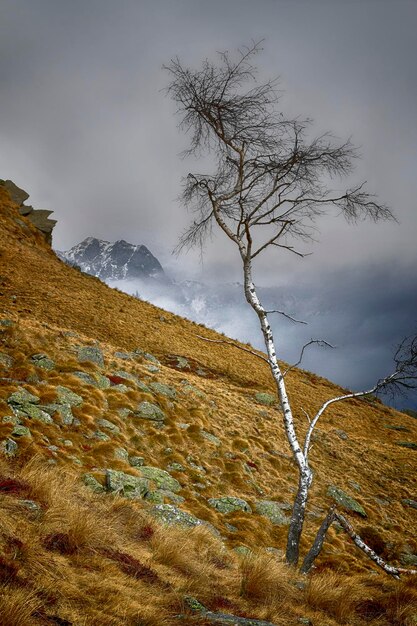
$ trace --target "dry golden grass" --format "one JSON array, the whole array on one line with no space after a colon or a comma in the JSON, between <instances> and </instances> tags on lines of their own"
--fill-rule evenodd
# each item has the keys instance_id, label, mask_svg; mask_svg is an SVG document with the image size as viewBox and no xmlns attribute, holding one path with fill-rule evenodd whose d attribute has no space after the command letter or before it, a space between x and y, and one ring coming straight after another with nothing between
<instances>
[{"instance_id":1,"label":"dry golden grass","mask_svg":"<svg viewBox=\"0 0 417 626\"><path fill-rule=\"evenodd\" d=\"M0 479L16 481L10 492L0 491L0 625L5 626L50 625L64 619L73 626L149 626L177 624L185 594L194 595L211 609L270 620L278 626L297 623L298 617L310 618L315 626L342 624L386 626L413 626L417 612L416 580L390 581L369 571L370 564L333 529L304 593L293 572L262 549L285 546L286 527L274 526L263 516L238 512L224 516L206 504L208 498L231 494L246 499L254 510L255 500L268 499L291 503L297 478L276 409L259 405L253 400L256 391L273 391L268 369L254 357L227 346L202 342L196 334L218 339L216 333L124 294L61 263L30 224L26 233L15 220L17 212L0 187L0 316L14 320L13 327L1 327L0 350L15 359L11 369L0 368L0 439L9 438L14 425L1 420L12 413L5 399L20 385L39 396L42 404L54 403L57 384L66 386L83 397L83 405L72 410L80 424L66 426L57 422L49 425L22 418L33 434L19 439L19 455L9 463L0 463ZM326 487L331 482L348 491L367 509L367 521L354 520L373 547L396 564L404 546L417 552L414 511L401 505L401 498L413 497L416 454L395 444L401 439L417 440L417 421L380 404L356 400L333 408L321 424L312 454L315 478L302 548L306 550L328 506ZM224 545L203 527L188 531L159 526L146 510L146 503L129 502L117 496L95 496L81 485L80 473L90 472L104 485L104 467L137 475L138 471L114 453L123 447L130 456L143 456L145 464L165 469L173 461L186 468L172 473L181 483L184 509L213 524L227 540ZM306 428L302 407L311 413L325 400L341 391L339 387L309 372L294 370L289 377L289 388L301 434ZM158 393L143 392L127 380L127 393L114 388L101 390L85 384L73 373L78 370L113 377L118 369L135 375L143 382L161 382L175 387L178 397L172 402ZM119 415L121 409L133 410L141 401L156 402L167 415L163 431L144 420ZM79 364L76 358L77 345L94 345L98 340L106 358L104 371L92 363ZM131 351L138 347L157 356L162 364L158 373L149 373L146 358L127 362L114 356L116 350ZM120 429L105 442L94 438L103 416ZM33 365L29 356L43 352L55 360L57 368L48 372ZM254 549L253 555L240 560L230 548L243 544ZM176 355L188 358L191 368L176 371ZM407 435L382 427L386 422L408 427ZM22 499L34 500L40 507L39 515L22 505ZM220 438L219 446L205 439L203 430ZM340 441L337 428L345 429L350 440ZM353 490L351 480L360 483L361 492ZM194 623L188 615L180 623ZM197 375L200 367L208 376Z\"/></svg>"}]
</instances>

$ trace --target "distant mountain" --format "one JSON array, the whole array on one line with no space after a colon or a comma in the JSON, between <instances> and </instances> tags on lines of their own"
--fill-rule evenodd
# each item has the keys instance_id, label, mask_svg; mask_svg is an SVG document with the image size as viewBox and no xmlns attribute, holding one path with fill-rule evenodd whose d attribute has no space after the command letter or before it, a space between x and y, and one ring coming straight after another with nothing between
<instances>
[{"instance_id":1,"label":"distant mountain","mask_svg":"<svg viewBox=\"0 0 417 626\"><path fill-rule=\"evenodd\" d=\"M92 237L87 238L67 251L57 252L58 256L71 265L77 265L84 272L96 276L104 281L114 280L161 279L165 277L164 270L155 256L143 245L136 245L120 240L113 243Z\"/></svg>"}]
</instances>

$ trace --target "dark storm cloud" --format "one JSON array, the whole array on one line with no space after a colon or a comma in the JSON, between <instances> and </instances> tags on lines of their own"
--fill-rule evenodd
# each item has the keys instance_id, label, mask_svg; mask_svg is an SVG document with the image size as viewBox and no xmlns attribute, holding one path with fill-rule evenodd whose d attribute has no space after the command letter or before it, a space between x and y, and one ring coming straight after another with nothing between
<instances>
[{"instance_id":1,"label":"dark storm cloud","mask_svg":"<svg viewBox=\"0 0 417 626\"><path fill-rule=\"evenodd\" d=\"M417 181L417 78L415 73L417 4L411 0L259 0L140 0L71 0L2 0L0 20L0 178L10 178L29 191L33 205L53 209L58 222L53 241L58 249L66 249L90 234L110 241L122 238L147 245L178 276L221 276L232 281L241 278L235 250L217 236L207 247L203 269L195 251L174 263L169 255L188 219L177 201L181 176L200 167L193 159L183 162L177 156L188 140L178 133L173 104L160 92L168 80L160 68L177 54L185 64L197 65L217 50L234 49L253 40L265 39L265 52L258 57L261 78L279 75L283 110L291 115L315 118L317 132L330 130L343 139L351 135L362 153L353 181L368 180L369 187L391 206L400 223L346 227L340 219L330 217L320 222L319 242L311 247L315 254L302 262L289 256L265 257L255 269L260 285L305 285L295 290L308 311L317 306L326 285L323 301L336 303L318 315L351 354L354 366L344 370L337 357L329 357L333 369L325 374L341 379L345 372L358 371L364 381L365 369L355 358L357 345L367 346L370 364L385 358L399 326L405 334L414 330L416 285ZM335 320L341 314L341 327Z\"/></svg>"}]
</instances>

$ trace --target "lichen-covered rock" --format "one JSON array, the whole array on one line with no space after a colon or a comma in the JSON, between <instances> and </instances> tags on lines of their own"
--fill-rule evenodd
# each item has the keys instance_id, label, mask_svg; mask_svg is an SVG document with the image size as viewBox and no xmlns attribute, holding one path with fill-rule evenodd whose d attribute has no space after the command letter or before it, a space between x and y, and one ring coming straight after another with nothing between
<instances>
[{"instance_id":1,"label":"lichen-covered rock","mask_svg":"<svg viewBox=\"0 0 417 626\"><path fill-rule=\"evenodd\" d=\"M97 493L101 493L105 492L105 489L99 482L92 474L87 473L82 476L82 480L86 486L93 490L93 492Z\"/></svg>"},{"instance_id":2,"label":"lichen-covered rock","mask_svg":"<svg viewBox=\"0 0 417 626\"><path fill-rule=\"evenodd\" d=\"M212 524L200 519L189 513L171 504L158 504L149 511L155 518L168 525L176 525L187 528L193 528L202 525L212 532L214 535L219 536L219 532Z\"/></svg>"},{"instance_id":3,"label":"lichen-covered rock","mask_svg":"<svg viewBox=\"0 0 417 626\"><path fill-rule=\"evenodd\" d=\"M110 387L110 380L105 376L99 373L90 374L86 372L82 371L76 371L72 373L79 378L87 384L100 389L106 389Z\"/></svg>"},{"instance_id":4,"label":"lichen-covered rock","mask_svg":"<svg viewBox=\"0 0 417 626\"><path fill-rule=\"evenodd\" d=\"M251 553L252 555L252 550L248 547L244 545L239 545L241 546L236 546L233 550L235 553L244 556L249 556Z\"/></svg>"},{"instance_id":5,"label":"lichen-covered rock","mask_svg":"<svg viewBox=\"0 0 417 626\"><path fill-rule=\"evenodd\" d=\"M328 487L327 494L330 497L339 505L346 510L357 513L363 517L367 517L366 513L362 506L352 497L347 494L341 489L333 485Z\"/></svg>"},{"instance_id":6,"label":"lichen-covered rock","mask_svg":"<svg viewBox=\"0 0 417 626\"><path fill-rule=\"evenodd\" d=\"M115 458L128 462L129 460L129 456L128 452L125 448L121 447L114 449L114 454Z\"/></svg>"},{"instance_id":7,"label":"lichen-covered rock","mask_svg":"<svg viewBox=\"0 0 417 626\"><path fill-rule=\"evenodd\" d=\"M130 456L129 459L129 464L134 467L140 467L144 465L144 457L138 456Z\"/></svg>"},{"instance_id":8,"label":"lichen-covered rock","mask_svg":"<svg viewBox=\"0 0 417 626\"><path fill-rule=\"evenodd\" d=\"M31 432L29 428L21 425L16 425L13 429L11 435L15 437L31 437Z\"/></svg>"},{"instance_id":9,"label":"lichen-covered rock","mask_svg":"<svg viewBox=\"0 0 417 626\"><path fill-rule=\"evenodd\" d=\"M63 404L71 406L69 407L76 406L80 406L83 402L83 398L77 394L66 387L62 386L57 386L56 391L58 398L58 404Z\"/></svg>"},{"instance_id":10,"label":"lichen-covered rock","mask_svg":"<svg viewBox=\"0 0 417 626\"><path fill-rule=\"evenodd\" d=\"M151 364L146 366L147 371L151 373L158 373L160 371L158 366Z\"/></svg>"},{"instance_id":11,"label":"lichen-covered rock","mask_svg":"<svg viewBox=\"0 0 417 626\"><path fill-rule=\"evenodd\" d=\"M417 509L417 501L412 499L406 498L405 498L400 501L404 504L403 505L416 509Z\"/></svg>"},{"instance_id":12,"label":"lichen-covered rock","mask_svg":"<svg viewBox=\"0 0 417 626\"><path fill-rule=\"evenodd\" d=\"M2 352L0 352L0 366L5 367L3 368L9 369L13 366L13 362L14 362L13 358L7 354Z\"/></svg>"},{"instance_id":13,"label":"lichen-covered rock","mask_svg":"<svg viewBox=\"0 0 417 626\"><path fill-rule=\"evenodd\" d=\"M35 354L30 357L30 359L34 364L35 366L39 367L48 371L53 370L55 367L55 362L45 354L41 353L37 354Z\"/></svg>"},{"instance_id":14,"label":"lichen-covered rock","mask_svg":"<svg viewBox=\"0 0 417 626\"><path fill-rule=\"evenodd\" d=\"M146 500L154 504L163 504L167 500L175 504L180 504L184 502L185 498L169 490L165 489L158 489L148 493L145 497Z\"/></svg>"},{"instance_id":15,"label":"lichen-covered rock","mask_svg":"<svg viewBox=\"0 0 417 626\"><path fill-rule=\"evenodd\" d=\"M110 441L111 437L105 433L99 430L98 430L93 433L92 437L100 441L106 441L104 442Z\"/></svg>"},{"instance_id":16,"label":"lichen-covered rock","mask_svg":"<svg viewBox=\"0 0 417 626\"><path fill-rule=\"evenodd\" d=\"M188 369L190 366L189 362L186 357L181 356L177 356L176 359L176 367L179 369Z\"/></svg>"},{"instance_id":17,"label":"lichen-covered rock","mask_svg":"<svg viewBox=\"0 0 417 626\"><path fill-rule=\"evenodd\" d=\"M220 439L211 433L208 432L202 429L200 432L203 438L204 438L210 442L217 446L219 446L222 444L221 443Z\"/></svg>"},{"instance_id":18,"label":"lichen-covered rock","mask_svg":"<svg viewBox=\"0 0 417 626\"><path fill-rule=\"evenodd\" d=\"M142 476L155 482L158 488L171 491L175 493L181 489L181 484L166 471L155 467L147 466L143 466L139 469Z\"/></svg>"},{"instance_id":19,"label":"lichen-covered rock","mask_svg":"<svg viewBox=\"0 0 417 626\"><path fill-rule=\"evenodd\" d=\"M126 419L129 415L133 413L132 410L126 407L123 407L119 409L116 411L121 419Z\"/></svg>"},{"instance_id":20,"label":"lichen-covered rock","mask_svg":"<svg viewBox=\"0 0 417 626\"><path fill-rule=\"evenodd\" d=\"M172 471L183 472L185 471L185 467L181 464L177 462L171 462L167 467L167 471L170 472Z\"/></svg>"},{"instance_id":21,"label":"lichen-covered rock","mask_svg":"<svg viewBox=\"0 0 417 626\"><path fill-rule=\"evenodd\" d=\"M117 370L113 372L112 371L112 375L123 379L131 381L136 383L137 379L137 377L133 374L124 370Z\"/></svg>"},{"instance_id":22,"label":"lichen-covered rock","mask_svg":"<svg viewBox=\"0 0 417 626\"><path fill-rule=\"evenodd\" d=\"M417 565L417 554L411 553L412 552L408 552L400 555L400 560L401 564L407 567L415 568Z\"/></svg>"},{"instance_id":23,"label":"lichen-covered rock","mask_svg":"<svg viewBox=\"0 0 417 626\"><path fill-rule=\"evenodd\" d=\"M254 395L256 401L261 404L268 406L274 405L277 401L277 400L276 396L266 392L259 392Z\"/></svg>"},{"instance_id":24,"label":"lichen-covered rock","mask_svg":"<svg viewBox=\"0 0 417 626\"><path fill-rule=\"evenodd\" d=\"M0 449L5 456L9 458L12 458L16 456L18 451L18 447L17 443L13 440L9 438L7 438L0 443Z\"/></svg>"},{"instance_id":25,"label":"lichen-covered rock","mask_svg":"<svg viewBox=\"0 0 417 626\"><path fill-rule=\"evenodd\" d=\"M255 502L255 509L257 513L270 519L273 525L285 525L289 524L289 517L285 516L279 503L272 501L266 500Z\"/></svg>"},{"instance_id":26,"label":"lichen-covered rock","mask_svg":"<svg viewBox=\"0 0 417 626\"><path fill-rule=\"evenodd\" d=\"M110 421L104 418L101 418L97 420L97 424L101 427L111 431L112 432L116 434L120 434L120 429L117 425Z\"/></svg>"},{"instance_id":27,"label":"lichen-covered rock","mask_svg":"<svg viewBox=\"0 0 417 626\"><path fill-rule=\"evenodd\" d=\"M208 504L220 512L225 514L237 511L241 511L251 513L252 510L248 503L243 499L231 496L225 496L218 498L211 498L208 500Z\"/></svg>"},{"instance_id":28,"label":"lichen-covered rock","mask_svg":"<svg viewBox=\"0 0 417 626\"><path fill-rule=\"evenodd\" d=\"M17 406L29 404L38 404L40 401L39 397L36 396L28 391L22 387L19 387L17 391L12 393L7 400L8 404L13 406Z\"/></svg>"},{"instance_id":29,"label":"lichen-covered rock","mask_svg":"<svg viewBox=\"0 0 417 626\"><path fill-rule=\"evenodd\" d=\"M176 397L176 390L172 387L168 385L158 382L152 382L148 385L152 390L154 392L157 394L163 395L171 399L175 399Z\"/></svg>"},{"instance_id":30,"label":"lichen-covered rock","mask_svg":"<svg viewBox=\"0 0 417 626\"><path fill-rule=\"evenodd\" d=\"M106 484L109 491L119 493L124 496L130 498L142 498L150 492L150 483L146 478L142 477L133 476L120 471L107 469L106 472Z\"/></svg>"},{"instance_id":31,"label":"lichen-covered rock","mask_svg":"<svg viewBox=\"0 0 417 626\"><path fill-rule=\"evenodd\" d=\"M158 405L145 401L144 401L139 404L137 408L134 412L134 415L140 418L145 419L157 421L162 421L165 419L165 415Z\"/></svg>"},{"instance_id":32,"label":"lichen-covered rock","mask_svg":"<svg viewBox=\"0 0 417 626\"><path fill-rule=\"evenodd\" d=\"M74 418L70 404L59 404L53 403L51 404L41 406L42 410L47 412L49 415L53 416L58 415L59 418L62 424L66 425L70 425L74 423Z\"/></svg>"},{"instance_id":33,"label":"lichen-covered rock","mask_svg":"<svg viewBox=\"0 0 417 626\"><path fill-rule=\"evenodd\" d=\"M5 318L4 318L0 320L0 326L7 327L12 327L14 324L13 320Z\"/></svg>"},{"instance_id":34,"label":"lichen-covered rock","mask_svg":"<svg viewBox=\"0 0 417 626\"><path fill-rule=\"evenodd\" d=\"M102 350L97 346L80 346L78 349L78 360L80 363L90 361L96 364L103 369L104 365L104 360Z\"/></svg>"},{"instance_id":35,"label":"lichen-covered rock","mask_svg":"<svg viewBox=\"0 0 417 626\"><path fill-rule=\"evenodd\" d=\"M18 425L21 424L21 420L15 415L7 415L2 418L2 422L5 423L9 423L14 425Z\"/></svg>"},{"instance_id":36,"label":"lichen-covered rock","mask_svg":"<svg viewBox=\"0 0 417 626\"><path fill-rule=\"evenodd\" d=\"M22 413L31 419L46 424L52 424L55 422L52 418L48 413L37 406L33 404L27 404L23 405L19 405L18 410L18 415L21 415Z\"/></svg>"}]
</instances>

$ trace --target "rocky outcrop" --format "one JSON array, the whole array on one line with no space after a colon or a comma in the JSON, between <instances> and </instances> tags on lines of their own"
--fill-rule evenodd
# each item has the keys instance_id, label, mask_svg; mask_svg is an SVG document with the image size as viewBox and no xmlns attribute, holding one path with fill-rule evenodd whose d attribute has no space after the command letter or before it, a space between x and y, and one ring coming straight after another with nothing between
<instances>
[{"instance_id":1,"label":"rocky outcrop","mask_svg":"<svg viewBox=\"0 0 417 626\"><path fill-rule=\"evenodd\" d=\"M17 186L12 180L0 180L0 184L7 190L10 196L11 200L19 206L19 213L31 221L34 226L43 234L50 246L52 243L52 232L57 220L50 219L50 215L54 212L53 211L42 209L35 209L29 205L25 205L24 202L29 198L29 194L25 191Z\"/></svg>"}]
</instances>

